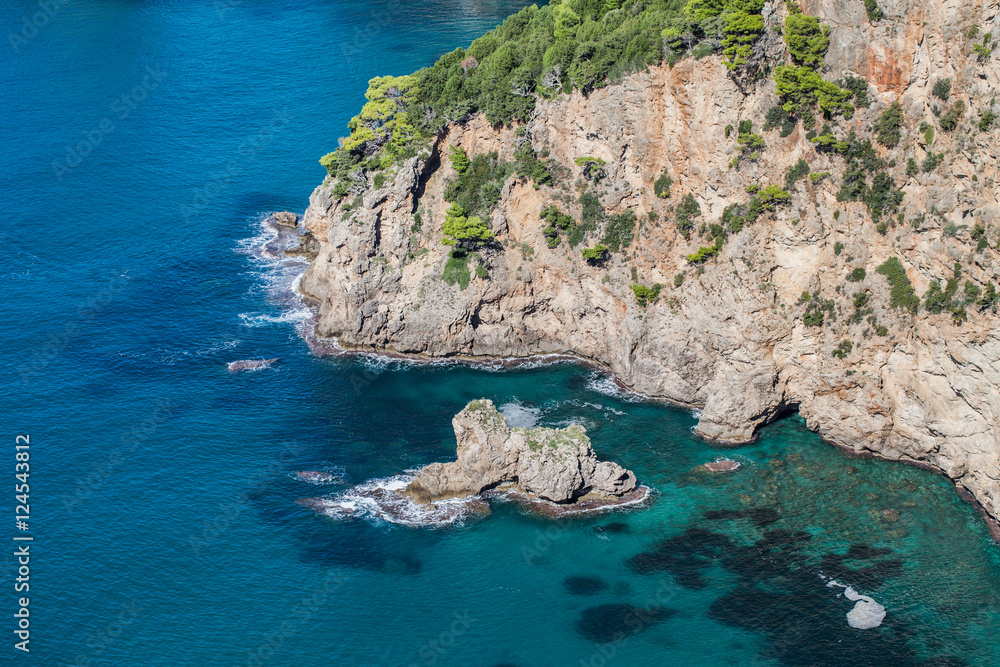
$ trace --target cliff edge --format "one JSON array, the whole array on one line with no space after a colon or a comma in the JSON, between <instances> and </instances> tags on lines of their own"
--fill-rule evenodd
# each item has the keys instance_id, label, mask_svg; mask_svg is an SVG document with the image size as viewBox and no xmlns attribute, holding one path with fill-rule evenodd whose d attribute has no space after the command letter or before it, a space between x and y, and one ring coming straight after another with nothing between
<instances>
[{"instance_id":1,"label":"cliff edge","mask_svg":"<svg viewBox=\"0 0 1000 667\"><path fill-rule=\"evenodd\" d=\"M932 466L972 493L991 516L1000 516L1000 333L995 294L1000 226L997 178L1000 132L990 118L999 112L1000 61L987 47L1000 36L997 0L879 0L876 17L860 1L803 0L801 14L816 17L828 40L821 63L805 68L791 42L793 3L763 2L763 26L747 62L735 64L718 43L693 31L686 57L625 75L612 84L537 94L524 120L494 125L482 111L447 120L428 142L425 152L376 169L355 169L349 190L332 176L312 194L303 223L319 242L317 257L301 279L300 290L319 305L317 335L336 338L341 347L435 357L516 357L563 352L601 363L636 392L703 408L697 430L706 437L738 443L750 440L759 426L793 408L823 437L853 451ZM820 84L813 99L800 100L808 69L850 97L850 106ZM792 74L801 88L788 92Z\"/></svg>"}]
</instances>

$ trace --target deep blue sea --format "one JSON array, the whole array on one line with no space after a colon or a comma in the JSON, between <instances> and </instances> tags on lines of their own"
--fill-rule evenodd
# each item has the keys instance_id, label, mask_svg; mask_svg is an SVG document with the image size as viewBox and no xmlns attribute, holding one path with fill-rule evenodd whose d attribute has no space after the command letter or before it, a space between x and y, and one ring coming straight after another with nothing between
<instances>
[{"instance_id":1,"label":"deep blue sea","mask_svg":"<svg viewBox=\"0 0 1000 667\"><path fill-rule=\"evenodd\" d=\"M324 172L317 159L337 145L372 76L409 73L487 30L526 3L511 1L321 2L317 0L6 0L0 7L0 197L2 213L0 478L0 540L31 536L30 593L15 593L15 547L4 549L0 664L13 665L328 667L334 665L578 666L627 665L970 665L1000 665L1000 553L979 517L940 476L903 465L847 458L791 417L766 428L756 444L729 451L693 438L691 412L622 394L593 369L564 362L514 369L390 362L373 358L315 356L300 336L305 312L280 294L294 276L253 252L268 236L262 221L276 210L302 211ZM628 466L654 491L650 505L608 515L552 521L497 502L491 516L444 526L401 526L368 514L335 520L295 503L302 497L332 496L455 454L450 419L469 399L490 397L518 425L584 423L600 456ZM30 518L27 532L15 529L15 436L30 434ZM832 581L848 585L886 607L886 620L876 629L853 630L845 617L854 605ZM15 611L21 596L30 596L30 654L15 649ZM693 467L723 456L743 466L729 476L691 473ZM231 375L230 360L280 357L269 370ZM335 483L318 487L296 478L296 471L328 471Z\"/></svg>"}]
</instances>

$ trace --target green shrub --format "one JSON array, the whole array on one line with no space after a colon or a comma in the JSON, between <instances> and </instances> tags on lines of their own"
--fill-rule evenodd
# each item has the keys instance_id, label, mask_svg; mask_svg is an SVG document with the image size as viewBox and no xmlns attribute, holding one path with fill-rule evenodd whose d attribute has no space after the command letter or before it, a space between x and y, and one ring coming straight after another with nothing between
<instances>
[{"instance_id":1,"label":"green shrub","mask_svg":"<svg viewBox=\"0 0 1000 667\"><path fill-rule=\"evenodd\" d=\"M853 350L853 343L849 340L842 340L832 353L833 356L842 360L846 358Z\"/></svg>"},{"instance_id":2,"label":"green shrub","mask_svg":"<svg viewBox=\"0 0 1000 667\"><path fill-rule=\"evenodd\" d=\"M591 248L585 248L581 250L582 257L590 264L596 265L602 263L607 258L608 248L601 244L595 244L595 246Z\"/></svg>"},{"instance_id":3,"label":"green shrub","mask_svg":"<svg viewBox=\"0 0 1000 667\"><path fill-rule=\"evenodd\" d=\"M906 172L907 176L912 177L918 175L920 170L918 164L914 158L910 157L907 162Z\"/></svg>"},{"instance_id":4,"label":"green shrub","mask_svg":"<svg viewBox=\"0 0 1000 667\"><path fill-rule=\"evenodd\" d=\"M752 160L756 160L760 153L766 146L765 142L762 136L752 132L752 122L748 120L740 121L737 141L738 145L741 149L741 157Z\"/></svg>"},{"instance_id":5,"label":"green shrub","mask_svg":"<svg viewBox=\"0 0 1000 667\"><path fill-rule=\"evenodd\" d=\"M687 261L692 264L699 264L716 255L722 248L724 241L724 236L718 235L715 242L712 246L704 247L700 247L697 252L686 256Z\"/></svg>"},{"instance_id":6,"label":"green shrub","mask_svg":"<svg viewBox=\"0 0 1000 667\"><path fill-rule=\"evenodd\" d=\"M878 136L878 141L885 146L889 148L893 148L898 145L901 137L900 129L903 122L903 113L902 106L898 101L891 104L882 114L873 127Z\"/></svg>"},{"instance_id":7,"label":"green shrub","mask_svg":"<svg viewBox=\"0 0 1000 667\"><path fill-rule=\"evenodd\" d=\"M481 265L476 265L475 273L478 278L484 279L488 277L488 271L485 266Z\"/></svg>"},{"instance_id":8,"label":"green shrub","mask_svg":"<svg viewBox=\"0 0 1000 667\"><path fill-rule=\"evenodd\" d=\"M997 305L1000 300L1000 295L997 290L992 281L986 284L986 286L977 302L977 305L980 310L996 309Z\"/></svg>"},{"instance_id":9,"label":"green shrub","mask_svg":"<svg viewBox=\"0 0 1000 667\"><path fill-rule=\"evenodd\" d=\"M853 96L850 90L846 90L831 82L825 81L814 71L806 67L787 65L775 67L774 76L777 92L782 102L783 109L789 114L801 115L817 105L827 118L838 114L848 118L853 117L854 107L850 100Z\"/></svg>"},{"instance_id":10,"label":"green shrub","mask_svg":"<svg viewBox=\"0 0 1000 667\"><path fill-rule=\"evenodd\" d=\"M458 284L463 292L468 286L471 279L471 275L468 264L469 258L467 252L457 249L451 253L443 271L442 278L444 282L450 285Z\"/></svg>"},{"instance_id":11,"label":"green shrub","mask_svg":"<svg viewBox=\"0 0 1000 667\"><path fill-rule=\"evenodd\" d=\"M870 294L867 292L857 292L853 294L854 306L857 309L863 308L868 302L870 298Z\"/></svg>"},{"instance_id":12,"label":"green shrub","mask_svg":"<svg viewBox=\"0 0 1000 667\"><path fill-rule=\"evenodd\" d=\"M531 179L535 185L536 190L540 185L550 185L552 182L552 176L546 168L529 142L526 141L519 146L515 152L515 166L516 172L525 176Z\"/></svg>"},{"instance_id":13,"label":"green shrub","mask_svg":"<svg viewBox=\"0 0 1000 667\"><path fill-rule=\"evenodd\" d=\"M966 108L965 102L957 99L950 109L944 114L940 118L939 122L942 129L949 132L954 130L957 126L965 112Z\"/></svg>"},{"instance_id":14,"label":"green shrub","mask_svg":"<svg viewBox=\"0 0 1000 667\"><path fill-rule=\"evenodd\" d=\"M864 0L864 2L868 18L871 24L883 19L883 13L876 0Z\"/></svg>"},{"instance_id":15,"label":"green shrub","mask_svg":"<svg viewBox=\"0 0 1000 667\"><path fill-rule=\"evenodd\" d=\"M866 269L863 267L857 267L848 274L846 279L850 282L860 282L866 278Z\"/></svg>"},{"instance_id":16,"label":"green shrub","mask_svg":"<svg viewBox=\"0 0 1000 667\"><path fill-rule=\"evenodd\" d=\"M790 13L785 20L784 40L791 55L796 64L816 69L823 65L823 58L829 46L829 26L820 26L818 17L808 16L798 13Z\"/></svg>"},{"instance_id":17,"label":"green shrub","mask_svg":"<svg viewBox=\"0 0 1000 667\"><path fill-rule=\"evenodd\" d=\"M932 94L943 101L947 101L950 95L952 83L950 78L945 78L941 79L937 79L934 84L932 90Z\"/></svg>"},{"instance_id":18,"label":"green shrub","mask_svg":"<svg viewBox=\"0 0 1000 667\"><path fill-rule=\"evenodd\" d=\"M787 137L794 131L796 124L796 119L785 112L781 105L775 105L770 108L765 117L765 123L762 130L766 132L772 130L780 125L781 129L780 134L781 137Z\"/></svg>"},{"instance_id":19,"label":"green shrub","mask_svg":"<svg viewBox=\"0 0 1000 667\"><path fill-rule=\"evenodd\" d=\"M618 215L611 216L608 220L602 240L603 244L607 245L612 252L617 252L621 249L627 248L632 243L636 221L636 217L633 211L628 211Z\"/></svg>"},{"instance_id":20,"label":"green shrub","mask_svg":"<svg viewBox=\"0 0 1000 667\"><path fill-rule=\"evenodd\" d=\"M499 159L496 151L485 154L474 155L467 169L447 185L444 195L446 201L459 204L464 211L485 217L490 215L500 198L503 185L512 170L512 165Z\"/></svg>"},{"instance_id":21,"label":"green shrub","mask_svg":"<svg viewBox=\"0 0 1000 667\"><path fill-rule=\"evenodd\" d=\"M905 268L897 257L891 257L877 268L877 273L886 277L891 287L890 305L895 308L903 309L916 314L920 301L915 294L913 286L906 274Z\"/></svg>"},{"instance_id":22,"label":"green shrub","mask_svg":"<svg viewBox=\"0 0 1000 667\"><path fill-rule=\"evenodd\" d=\"M838 86L850 91L853 97L855 107L860 108L870 108L870 100L868 96L869 83L866 79L852 76L848 76L836 82Z\"/></svg>"},{"instance_id":23,"label":"green shrub","mask_svg":"<svg viewBox=\"0 0 1000 667\"><path fill-rule=\"evenodd\" d=\"M965 303L975 303L978 299L981 293L981 289L976 284L967 279L964 285Z\"/></svg>"},{"instance_id":24,"label":"green shrub","mask_svg":"<svg viewBox=\"0 0 1000 667\"><path fill-rule=\"evenodd\" d=\"M993 110L988 108L979 112L979 116L980 118L978 128L979 126L980 131L986 132L990 129L997 118L997 114L992 111Z\"/></svg>"},{"instance_id":25,"label":"green shrub","mask_svg":"<svg viewBox=\"0 0 1000 667\"><path fill-rule=\"evenodd\" d=\"M805 312L803 316L803 323L807 326L822 326L824 319L824 311L817 309L810 309Z\"/></svg>"},{"instance_id":26,"label":"green shrub","mask_svg":"<svg viewBox=\"0 0 1000 667\"><path fill-rule=\"evenodd\" d=\"M863 199L873 220L878 222L884 214L890 214L896 211L904 196L903 192L895 187L895 180L886 172L882 171L875 174L871 186L864 194Z\"/></svg>"},{"instance_id":27,"label":"green shrub","mask_svg":"<svg viewBox=\"0 0 1000 667\"><path fill-rule=\"evenodd\" d=\"M656 301L662 289L662 285L657 283L652 288L639 284L632 284L631 288L639 305L645 308L648 304Z\"/></svg>"},{"instance_id":28,"label":"green shrub","mask_svg":"<svg viewBox=\"0 0 1000 667\"><path fill-rule=\"evenodd\" d=\"M768 185L759 192L758 197L761 206L766 210L774 212L778 206L790 203L791 199L791 194L776 185Z\"/></svg>"},{"instance_id":29,"label":"green shrub","mask_svg":"<svg viewBox=\"0 0 1000 667\"><path fill-rule=\"evenodd\" d=\"M682 286L685 278L685 272L680 272L674 276L674 284L675 288Z\"/></svg>"},{"instance_id":30,"label":"green shrub","mask_svg":"<svg viewBox=\"0 0 1000 667\"><path fill-rule=\"evenodd\" d=\"M457 173L462 174L467 170L470 164L470 161L466 152L459 146L450 146L450 154L453 167Z\"/></svg>"},{"instance_id":31,"label":"green shrub","mask_svg":"<svg viewBox=\"0 0 1000 667\"><path fill-rule=\"evenodd\" d=\"M550 205L541 211L541 218L549 225L543 229L543 234L546 238L547 246L551 248L557 247L560 242L560 232L571 230L575 227L574 221L572 217L563 213L554 205Z\"/></svg>"},{"instance_id":32,"label":"green shrub","mask_svg":"<svg viewBox=\"0 0 1000 667\"><path fill-rule=\"evenodd\" d=\"M691 192L685 195L681 204L677 207L676 216L676 222L677 226L684 238L688 238L691 230L694 224L694 220L701 215L701 211L700 206Z\"/></svg>"},{"instance_id":33,"label":"green shrub","mask_svg":"<svg viewBox=\"0 0 1000 667\"><path fill-rule=\"evenodd\" d=\"M657 197L666 199L671 197L671 191L670 189L673 183L673 179L668 174L665 168L663 172L654 183L654 193Z\"/></svg>"},{"instance_id":34,"label":"green shrub","mask_svg":"<svg viewBox=\"0 0 1000 667\"><path fill-rule=\"evenodd\" d=\"M374 176L373 181L373 186L375 190L381 189L384 185L388 177L385 173L379 173Z\"/></svg>"},{"instance_id":35,"label":"green shrub","mask_svg":"<svg viewBox=\"0 0 1000 667\"><path fill-rule=\"evenodd\" d=\"M332 189L331 194L334 199L341 199L347 195L349 190L349 187L347 183L343 181L338 181Z\"/></svg>"},{"instance_id":36,"label":"green shrub","mask_svg":"<svg viewBox=\"0 0 1000 667\"><path fill-rule=\"evenodd\" d=\"M444 237L441 242L446 245L456 245L464 249L481 247L494 239L493 233L485 223L477 216L467 216L463 208L458 203L453 203L447 212L443 228Z\"/></svg>"},{"instance_id":37,"label":"green shrub","mask_svg":"<svg viewBox=\"0 0 1000 667\"><path fill-rule=\"evenodd\" d=\"M582 205L581 222L570 229L568 240L570 246L575 247L582 242L588 233L597 229L600 224L605 220L605 211L597 195L589 190L580 195L579 201Z\"/></svg>"},{"instance_id":38,"label":"green shrub","mask_svg":"<svg viewBox=\"0 0 1000 667\"><path fill-rule=\"evenodd\" d=\"M575 158L574 163L578 166L583 166L583 178L597 183L607 175L603 167L607 163L602 159L589 156L584 156Z\"/></svg>"},{"instance_id":39,"label":"green shrub","mask_svg":"<svg viewBox=\"0 0 1000 667\"><path fill-rule=\"evenodd\" d=\"M722 30L724 36L722 41L723 53L727 59L727 67L732 70L746 64L753 51L753 44L759 37L764 30L764 20L761 14L764 0L731 0L724 5L726 12L723 16L723 20L728 19Z\"/></svg>"},{"instance_id":40,"label":"green shrub","mask_svg":"<svg viewBox=\"0 0 1000 667\"><path fill-rule=\"evenodd\" d=\"M838 241L834 243L834 251L835 255L839 256L844 248L844 244L842 242Z\"/></svg>"},{"instance_id":41,"label":"green shrub","mask_svg":"<svg viewBox=\"0 0 1000 667\"><path fill-rule=\"evenodd\" d=\"M786 190L793 190L797 181L804 178L810 174L810 168L808 163L804 159L800 159L795 165L788 168L786 172Z\"/></svg>"},{"instance_id":42,"label":"green shrub","mask_svg":"<svg viewBox=\"0 0 1000 667\"><path fill-rule=\"evenodd\" d=\"M928 152L922 164L922 169L924 173L930 173L940 165L944 160L944 154L940 153L936 154Z\"/></svg>"}]
</instances>

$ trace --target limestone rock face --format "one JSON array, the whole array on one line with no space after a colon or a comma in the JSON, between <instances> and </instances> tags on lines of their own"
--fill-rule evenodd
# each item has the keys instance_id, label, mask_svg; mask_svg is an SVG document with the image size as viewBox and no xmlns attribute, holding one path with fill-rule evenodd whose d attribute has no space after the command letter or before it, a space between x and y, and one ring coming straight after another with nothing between
<instances>
[{"instance_id":1,"label":"limestone rock face","mask_svg":"<svg viewBox=\"0 0 1000 667\"><path fill-rule=\"evenodd\" d=\"M276 223L280 226L292 228L296 227L298 222L298 215L292 212L285 211L281 212L276 212L273 216Z\"/></svg>"},{"instance_id":2,"label":"limestone rock face","mask_svg":"<svg viewBox=\"0 0 1000 667\"><path fill-rule=\"evenodd\" d=\"M945 283L959 261L964 280L981 289L998 278L1000 221L1000 130L979 131L977 113L990 107L999 114L1000 52L980 63L967 35L974 26L1000 40L997 0L879 0L886 18L871 24L861 1L801 0L802 9L832 27L823 78L867 77L872 104L832 127L839 140L853 130L861 140L892 102L901 101L905 116L900 144L893 150L872 141L904 198L897 218L881 228L861 202L838 202L845 162L839 155L817 152L801 123L787 137L760 129L767 111L778 102L772 77L732 77L718 55L649 68L601 89L540 100L528 124L495 128L482 115L448 127L423 160L415 157L391 170L381 190L372 179L359 208L333 196L331 183L313 192L303 223L319 241L319 254L302 278L299 289L319 306L316 335L336 338L342 347L432 357L517 357L554 353L572 354L605 365L620 382L638 392L703 409L697 431L710 438L743 443L784 410L797 408L810 428L850 450L933 466L970 491L992 515L1000 517L1000 315L968 306L968 320L957 325L949 313L913 315L890 305L890 284L875 269L892 256L899 259L918 296L935 280ZM539 189L523 177L509 177L490 221L500 245L481 254L489 276L472 275L466 290L441 280L449 249L441 244L447 182L455 177L448 146L461 146L470 156L491 151L513 163L519 132L566 172ZM638 218L633 242L600 266L590 266L566 240L549 249L540 212L552 203L579 221L580 155L602 158L607 177L591 187L610 216L632 210ZM785 173L801 158L819 178L796 183L790 204L729 235L718 256L696 268L685 258L710 242L697 229L720 221L727 204L749 202L748 187L784 183ZM473 478L466 468L445 468L450 489L509 476L512 456L469 436L468 459L489 472ZM968 110L955 132L941 130L934 110L946 106L930 92L938 78L952 79L952 99L964 101ZM731 129L748 118L767 143L758 160L729 166L738 149ZM676 206L690 193L702 208L692 238L683 238L674 223ZM822 326L804 325L805 291L832 308ZM769 33L754 58L790 62L780 40ZM631 283L665 285L658 300L643 308L631 292ZM934 171L907 174L908 159L921 165L929 153L946 157ZM784 21L785 3L768 0L766 16L771 27ZM581 471L563 470L552 494L562 497ZM674 181L670 198L660 199L652 185L662 173ZM870 314L855 319L854 293L868 293ZM981 249L969 236L976 224L985 227L989 243ZM854 347L844 359L832 353L846 340ZM938 128L930 145L920 124ZM858 283L846 279L858 267L867 271ZM600 227L585 242L600 242Z\"/></svg>"},{"instance_id":3,"label":"limestone rock face","mask_svg":"<svg viewBox=\"0 0 1000 667\"><path fill-rule=\"evenodd\" d=\"M635 475L614 463L597 461L584 427L576 425L563 429L536 428L531 430L518 428L511 431L491 400L474 400L452 420L458 444L456 462L432 463L421 470L405 490L405 494L420 502L431 502L445 498L475 494L505 482L517 482L522 490L534 496L559 503L571 502L585 494L620 497L636 488Z\"/></svg>"}]
</instances>

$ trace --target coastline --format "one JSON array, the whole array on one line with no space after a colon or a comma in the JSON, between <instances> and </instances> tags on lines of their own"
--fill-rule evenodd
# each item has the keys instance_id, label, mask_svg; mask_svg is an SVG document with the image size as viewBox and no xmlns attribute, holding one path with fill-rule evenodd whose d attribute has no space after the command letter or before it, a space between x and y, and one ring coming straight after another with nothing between
<instances>
[{"instance_id":1,"label":"coastline","mask_svg":"<svg viewBox=\"0 0 1000 667\"><path fill-rule=\"evenodd\" d=\"M477 356L459 354L443 356L411 354L368 346L345 347L335 338L326 338L316 335L315 326L319 317L319 302L301 291L301 273L292 283L296 295L312 314L297 327L301 336L315 355L323 356L365 357L425 365L461 365L497 371L527 367L540 367L568 361L601 373L621 395L637 400L662 403L689 410L702 410L705 404L689 404L662 397L653 396L634 390L623 382L610 367L594 359L571 353L553 353L511 357ZM868 449L858 450L816 429L810 429L825 442L851 457L869 458L906 464L941 475L951 483L959 497L975 509L983 519L993 541L1000 546L1000 518L993 516L970 490L940 468L927 462L909 458L892 458ZM709 442L734 449L756 441L759 430L747 441L729 441L708 436L695 429L696 435ZM301 266L303 275L311 263L303 263L301 257L293 255L291 259ZM270 215L264 220L265 224L271 223L280 235L282 228ZM282 257L274 256L272 260L281 261ZM649 500L648 492L641 501Z\"/></svg>"},{"instance_id":2,"label":"coastline","mask_svg":"<svg viewBox=\"0 0 1000 667\"><path fill-rule=\"evenodd\" d=\"M302 276L311 264L296 255L286 255L282 253L267 258L274 261L290 260L302 268L302 273L292 281L293 293L310 312L310 317L300 322L296 329L313 354L320 356L365 357L425 365L462 365L501 372L508 369L529 367L536 368L563 362L570 362L598 372L611 383L615 391L634 400L655 402L689 410L702 410L705 404L687 403L642 393L626 385L609 366L591 358L571 353L551 353L512 357L478 356L457 354L444 356L405 353L373 346L357 346L345 347L337 338L326 338L316 335L315 328L319 318L319 302L301 290ZM940 475L950 482L959 496L980 514L994 542L1000 546L1000 518L993 516L971 491L940 468L930 463L910 458L892 458L868 449L858 450L816 429L810 429L825 442L849 456L908 464ZM300 216L298 227L292 228L276 223L273 214L263 220L264 225L270 225L277 235L264 245L273 249L288 250L273 243L280 239L283 231L291 238L296 230L302 229ZM756 442L759 429L750 440L734 441L711 437L695 429L695 434L706 441L733 449Z\"/></svg>"}]
</instances>

